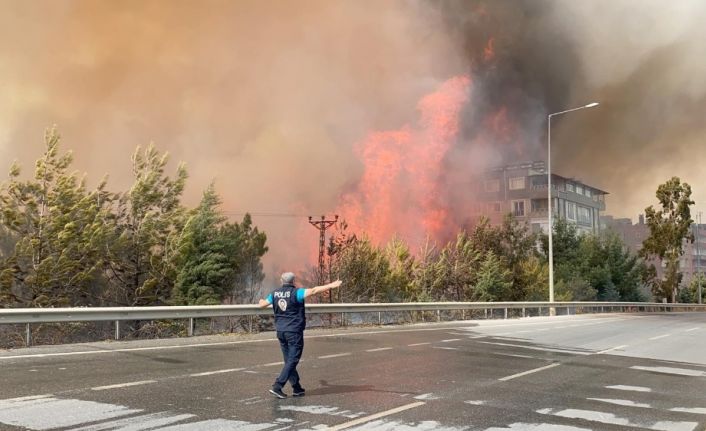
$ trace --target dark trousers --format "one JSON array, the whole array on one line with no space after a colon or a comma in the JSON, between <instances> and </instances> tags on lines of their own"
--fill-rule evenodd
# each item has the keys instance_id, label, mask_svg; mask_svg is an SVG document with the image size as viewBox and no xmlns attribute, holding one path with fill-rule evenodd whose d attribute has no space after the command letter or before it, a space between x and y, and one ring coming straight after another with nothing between
<instances>
[{"instance_id":1,"label":"dark trousers","mask_svg":"<svg viewBox=\"0 0 706 431\"><path fill-rule=\"evenodd\" d=\"M277 332L277 337L279 341L284 360L284 365L280 374L273 385L273 389L280 389L289 381L292 387L296 389L300 387L299 379L299 375L296 369L303 352L304 342L303 332Z\"/></svg>"}]
</instances>

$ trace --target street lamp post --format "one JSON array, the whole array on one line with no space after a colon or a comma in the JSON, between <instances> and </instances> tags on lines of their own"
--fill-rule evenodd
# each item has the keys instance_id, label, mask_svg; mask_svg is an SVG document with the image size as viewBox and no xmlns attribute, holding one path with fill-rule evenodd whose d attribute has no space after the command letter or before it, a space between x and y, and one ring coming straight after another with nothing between
<instances>
[{"instance_id":1,"label":"street lamp post","mask_svg":"<svg viewBox=\"0 0 706 431\"><path fill-rule=\"evenodd\" d=\"M595 107L599 105L598 101L583 106L562 111L554 113L548 115L548 148L547 165L548 187L547 195L548 197L548 248L549 274L549 301L554 303L554 284L553 261L553 234L552 211L552 194L551 171L551 121L552 117L583 109ZM553 306L550 310L550 314L554 314L554 310Z\"/></svg>"}]
</instances>

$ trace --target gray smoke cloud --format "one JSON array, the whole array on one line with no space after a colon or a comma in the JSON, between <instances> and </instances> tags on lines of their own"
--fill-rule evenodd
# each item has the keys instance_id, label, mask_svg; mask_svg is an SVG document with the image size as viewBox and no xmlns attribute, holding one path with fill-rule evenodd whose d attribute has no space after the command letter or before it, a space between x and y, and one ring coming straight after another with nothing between
<instances>
[{"instance_id":1,"label":"gray smoke cloud","mask_svg":"<svg viewBox=\"0 0 706 431\"><path fill-rule=\"evenodd\" d=\"M416 119L415 103L449 77L467 73L473 81L471 99L462 114L462 128L457 145L448 158L449 184L464 182L467 174L497 163L544 158L546 113L598 100L602 106L558 119L553 130L554 165L560 174L575 176L610 192L609 213L633 217L651 203L656 185L675 174L694 185L696 204L706 201L702 143L706 128L701 120L706 103L704 18L706 3L687 0L669 4L656 1L425 1L348 2L215 1L72 1L34 2L3 0L0 28L0 168L18 159L28 173L41 150L43 129L57 123L66 147L75 151L77 168L95 181L108 172L113 190L130 186L129 156L136 146L152 142L171 153L173 162L186 161L190 176L186 200L193 205L214 178L226 211L307 215L323 214L336 207L341 193L354 187L363 169L351 149L371 131L398 128ZM253 217L269 234L271 250L265 270L274 275L312 261L311 250L316 247L317 233L302 217ZM486 59L487 42L492 38L493 59Z\"/></svg>"}]
</instances>

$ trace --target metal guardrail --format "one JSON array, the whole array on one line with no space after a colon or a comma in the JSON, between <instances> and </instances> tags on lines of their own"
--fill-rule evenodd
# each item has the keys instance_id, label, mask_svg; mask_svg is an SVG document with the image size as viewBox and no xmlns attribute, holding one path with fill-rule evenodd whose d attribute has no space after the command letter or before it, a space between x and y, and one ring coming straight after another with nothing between
<instances>
[{"instance_id":1,"label":"metal guardrail","mask_svg":"<svg viewBox=\"0 0 706 431\"><path fill-rule=\"evenodd\" d=\"M16 308L0 309L0 324L26 324L26 344L31 346L31 325L42 323L79 322L114 321L116 340L120 337L120 321L189 319L188 336L193 335L194 319L199 318L270 315L272 311L268 308L263 309L255 305L218 305L216 306L166 306L144 307L98 307L76 308ZM307 314L336 314L377 312L381 323L381 314L389 312L422 311L435 311L440 322L442 311L462 311L465 320L465 310L504 310L504 317L508 318L508 310L521 310L524 318L528 309L546 309L554 310L559 315L564 308L567 314L579 311L583 312L628 311L666 312L677 311L706 311L706 305L694 304L676 304L628 302L446 302L412 302L408 303L372 303L308 304L306 308Z\"/></svg>"}]
</instances>

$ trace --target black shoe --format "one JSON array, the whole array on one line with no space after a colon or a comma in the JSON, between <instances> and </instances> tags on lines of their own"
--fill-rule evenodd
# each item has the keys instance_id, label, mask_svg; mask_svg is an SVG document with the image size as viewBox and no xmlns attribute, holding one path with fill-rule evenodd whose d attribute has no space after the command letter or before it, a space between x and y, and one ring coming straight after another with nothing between
<instances>
[{"instance_id":1,"label":"black shoe","mask_svg":"<svg viewBox=\"0 0 706 431\"><path fill-rule=\"evenodd\" d=\"M293 396L296 397L300 397L305 395L305 390L303 387L299 386L298 388L294 388L293 391Z\"/></svg>"},{"instance_id":2,"label":"black shoe","mask_svg":"<svg viewBox=\"0 0 706 431\"><path fill-rule=\"evenodd\" d=\"M273 389L275 388L271 389L268 391L276 397L276 398L283 399L287 398L287 395L280 389Z\"/></svg>"}]
</instances>

